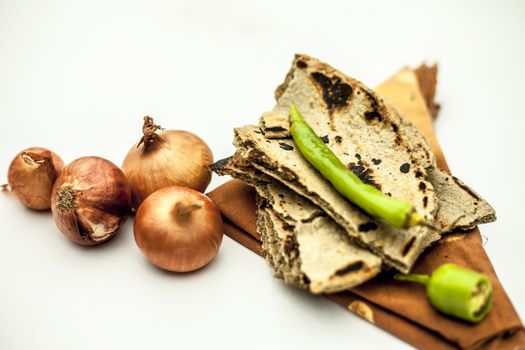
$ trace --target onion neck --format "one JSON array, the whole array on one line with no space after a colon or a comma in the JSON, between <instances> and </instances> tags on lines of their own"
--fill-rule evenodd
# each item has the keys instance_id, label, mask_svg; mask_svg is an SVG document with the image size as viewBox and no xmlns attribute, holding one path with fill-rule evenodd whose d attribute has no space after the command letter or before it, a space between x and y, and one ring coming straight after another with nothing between
<instances>
[{"instance_id":1,"label":"onion neck","mask_svg":"<svg viewBox=\"0 0 525 350\"><path fill-rule=\"evenodd\" d=\"M141 139L137 145L137 149L141 144L144 144L144 149L148 149L160 140L159 134L155 133L159 130L162 130L161 126L155 124L153 118L149 116L144 116L144 123L142 127L143 135Z\"/></svg>"},{"instance_id":2,"label":"onion neck","mask_svg":"<svg viewBox=\"0 0 525 350\"><path fill-rule=\"evenodd\" d=\"M29 166L38 171L47 174L48 177L53 183L59 175L55 167L51 153L51 152L46 150L41 152L23 152L21 155L22 160Z\"/></svg>"},{"instance_id":3,"label":"onion neck","mask_svg":"<svg viewBox=\"0 0 525 350\"><path fill-rule=\"evenodd\" d=\"M193 212L202 208L204 204L204 202L199 200L192 201L188 200L180 200L182 201L176 203L174 207L173 212L177 219L182 220L186 220L190 217Z\"/></svg>"},{"instance_id":4,"label":"onion neck","mask_svg":"<svg viewBox=\"0 0 525 350\"><path fill-rule=\"evenodd\" d=\"M27 152L22 152L20 156L24 162L25 163L30 166L38 168L44 166L53 165L52 156L50 152L49 151L35 152L25 151Z\"/></svg>"}]
</instances>

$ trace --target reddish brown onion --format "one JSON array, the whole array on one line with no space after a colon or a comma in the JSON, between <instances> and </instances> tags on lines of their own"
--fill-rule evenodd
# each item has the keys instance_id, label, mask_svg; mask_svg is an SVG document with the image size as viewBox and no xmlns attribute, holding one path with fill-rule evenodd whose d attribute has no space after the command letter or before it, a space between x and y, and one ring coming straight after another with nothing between
<instances>
[{"instance_id":1,"label":"reddish brown onion","mask_svg":"<svg viewBox=\"0 0 525 350\"><path fill-rule=\"evenodd\" d=\"M130 212L131 200L130 188L127 179L121 170L111 162L99 157L83 157L74 161L65 167L61 175L56 181L51 198L51 207L54 219L58 228L73 242L83 245L93 245L101 243L114 236Z\"/></svg>"},{"instance_id":2,"label":"reddish brown onion","mask_svg":"<svg viewBox=\"0 0 525 350\"><path fill-rule=\"evenodd\" d=\"M170 271L185 272L196 270L208 264L216 255L221 244L223 235L223 224L220 212L213 202L206 196L199 192L188 188L174 186L161 189L148 196L137 211L134 224L134 233L136 242L143 253L151 262L159 267Z\"/></svg>"},{"instance_id":3,"label":"reddish brown onion","mask_svg":"<svg viewBox=\"0 0 525 350\"><path fill-rule=\"evenodd\" d=\"M8 172L8 182L9 186L20 202L29 208L37 210L49 210L51 203L50 199L54 183L64 166L62 159L55 153L47 149L39 147L31 147L17 154L11 163Z\"/></svg>"},{"instance_id":4,"label":"reddish brown onion","mask_svg":"<svg viewBox=\"0 0 525 350\"><path fill-rule=\"evenodd\" d=\"M136 210L146 197L160 188L171 186L179 186L186 187L203 192L211 181L211 165L213 161L213 156L211 151L204 141L197 136L189 132L180 130L164 130L154 123L152 117L144 116L143 135L141 140L131 148L123 162L122 168L129 181L132 193L132 206Z\"/></svg>"}]
</instances>

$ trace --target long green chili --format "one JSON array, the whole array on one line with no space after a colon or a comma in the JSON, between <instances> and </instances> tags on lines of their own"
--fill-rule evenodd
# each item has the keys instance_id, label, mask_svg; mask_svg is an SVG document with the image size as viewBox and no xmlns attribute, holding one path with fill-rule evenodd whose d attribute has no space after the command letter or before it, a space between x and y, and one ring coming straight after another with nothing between
<instances>
[{"instance_id":1,"label":"long green chili","mask_svg":"<svg viewBox=\"0 0 525 350\"><path fill-rule=\"evenodd\" d=\"M446 314L451 315L470 322L479 322L487 315L491 308L492 304L492 286L489 279L486 275L453 264L447 263L436 268L431 275L410 274L408 275L398 274L393 277L398 280L416 282L426 285L426 290L429 301L436 309Z\"/></svg>"},{"instance_id":2,"label":"long green chili","mask_svg":"<svg viewBox=\"0 0 525 350\"><path fill-rule=\"evenodd\" d=\"M291 104L290 109L290 132L299 150L309 163L313 165L334 187L338 192L372 216L383 220L397 228L408 228L418 225L432 226L425 222L412 205L405 201L388 196L373 186L363 183L359 177L348 169L341 161L306 122L295 105Z\"/></svg>"}]
</instances>

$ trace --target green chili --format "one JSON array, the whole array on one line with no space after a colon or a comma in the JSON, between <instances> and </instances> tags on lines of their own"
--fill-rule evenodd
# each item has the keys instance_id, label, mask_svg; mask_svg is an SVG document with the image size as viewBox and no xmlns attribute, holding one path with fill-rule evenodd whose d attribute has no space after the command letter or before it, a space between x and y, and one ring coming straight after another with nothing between
<instances>
[{"instance_id":1,"label":"green chili","mask_svg":"<svg viewBox=\"0 0 525 350\"><path fill-rule=\"evenodd\" d=\"M397 228L408 228L418 225L432 226L424 221L411 204L405 201L388 196L373 186L363 183L359 177L348 169L341 161L306 122L295 105L291 104L290 109L290 132L299 150L306 160L320 172L334 187L338 192L372 216L383 220Z\"/></svg>"},{"instance_id":2,"label":"green chili","mask_svg":"<svg viewBox=\"0 0 525 350\"><path fill-rule=\"evenodd\" d=\"M408 275L398 274L394 276L395 280L408 281L421 283L426 285L426 290L429 301L436 309L446 314L454 316L458 318L472 322L479 322L487 315L491 308L492 304L492 286L489 279L486 275L449 263L440 266L430 275L410 274Z\"/></svg>"}]
</instances>

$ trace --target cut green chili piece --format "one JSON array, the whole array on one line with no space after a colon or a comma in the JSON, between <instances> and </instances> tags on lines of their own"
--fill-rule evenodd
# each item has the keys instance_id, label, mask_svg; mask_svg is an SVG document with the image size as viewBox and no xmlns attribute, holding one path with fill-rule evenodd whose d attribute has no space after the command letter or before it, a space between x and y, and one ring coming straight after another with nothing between
<instances>
[{"instance_id":1,"label":"cut green chili piece","mask_svg":"<svg viewBox=\"0 0 525 350\"><path fill-rule=\"evenodd\" d=\"M492 286L489 279L486 275L449 263L439 266L431 275L407 274L409 275L398 274L394 276L395 280L417 282L426 285L426 290L429 301L436 309L446 314L471 322L479 322L487 315L491 308L492 304Z\"/></svg>"},{"instance_id":2,"label":"cut green chili piece","mask_svg":"<svg viewBox=\"0 0 525 350\"><path fill-rule=\"evenodd\" d=\"M419 225L433 227L425 222L410 203L387 195L371 185L363 183L360 178L346 167L341 161L306 122L295 105L291 104L290 109L290 132L300 152L308 162L320 172L334 187L339 193L372 216L383 220L395 227L404 229Z\"/></svg>"}]
</instances>

